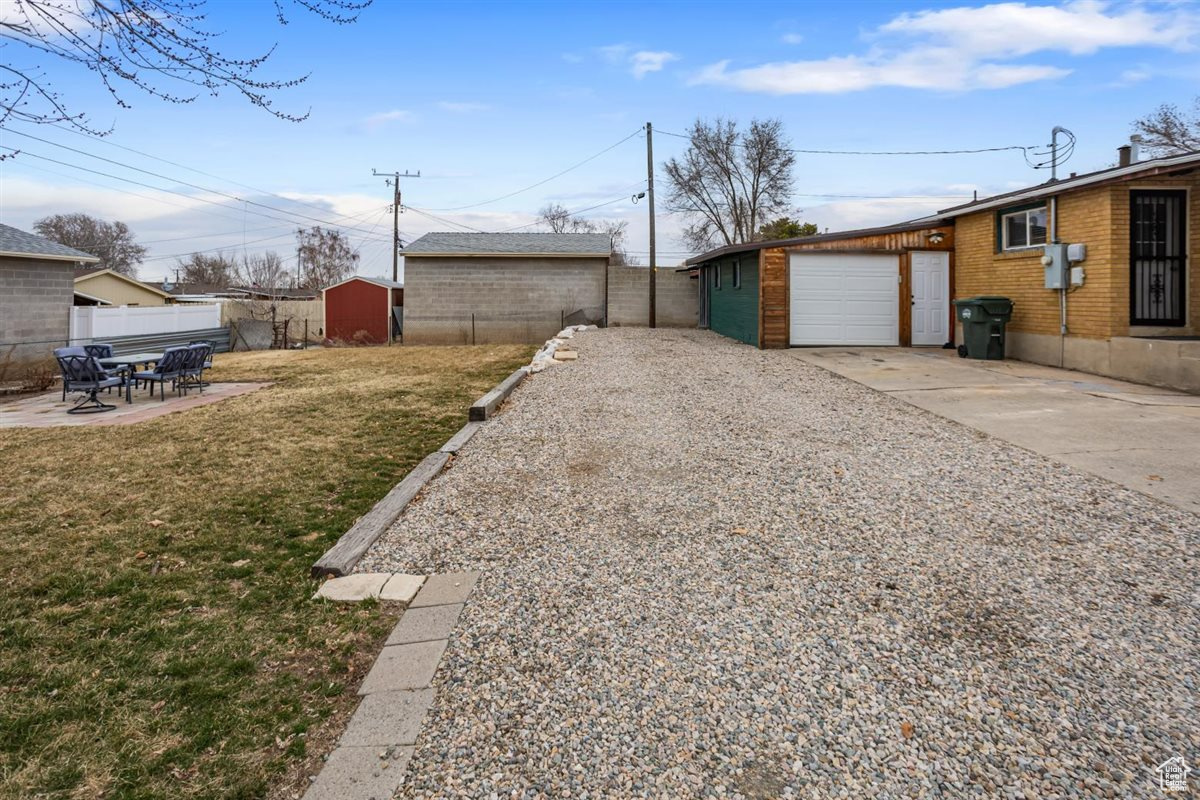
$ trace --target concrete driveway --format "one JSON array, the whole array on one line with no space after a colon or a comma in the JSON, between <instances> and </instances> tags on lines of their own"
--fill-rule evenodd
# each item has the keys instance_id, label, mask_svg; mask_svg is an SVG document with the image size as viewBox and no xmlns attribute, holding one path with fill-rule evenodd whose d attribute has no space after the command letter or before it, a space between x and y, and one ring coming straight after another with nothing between
<instances>
[{"instance_id":1,"label":"concrete driveway","mask_svg":"<svg viewBox=\"0 0 1200 800\"><path fill-rule=\"evenodd\" d=\"M953 351L857 347L789 350L791 355L950 419L1193 512L1200 512L1200 396L1077 372L1012 361L994 362L959 359Z\"/></svg>"}]
</instances>

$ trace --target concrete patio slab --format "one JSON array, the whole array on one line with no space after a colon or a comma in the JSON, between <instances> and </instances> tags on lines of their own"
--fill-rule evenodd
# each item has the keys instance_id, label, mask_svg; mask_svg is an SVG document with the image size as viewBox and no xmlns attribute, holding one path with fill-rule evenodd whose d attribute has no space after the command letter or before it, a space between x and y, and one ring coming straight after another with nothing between
<instances>
[{"instance_id":1,"label":"concrete patio slab","mask_svg":"<svg viewBox=\"0 0 1200 800\"><path fill-rule=\"evenodd\" d=\"M412 608L408 609L389 636L385 645L402 644L448 639L463 607L462 603Z\"/></svg>"},{"instance_id":2,"label":"concrete patio slab","mask_svg":"<svg viewBox=\"0 0 1200 800\"><path fill-rule=\"evenodd\" d=\"M430 575L417 596L410 605L410 608L464 603L470 594L479 576L478 571Z\"/></svg>"},{"instance_id":3,"label":"concrete patio slab","mask_svg":"<svg viewBox=\"0 0 1200 800\"><path fill-rule=\"evenodd\" d=\"M314 599L323 599L340 602L356 602L371 598L379 597L381 591L392 577L390 573L359 573L339 578L331 579L322 584L314 596Z\"/></svg>"},{"instance_id":4,"label":"concrete patio slab","mask_svg":"<svg viewBox=\"0 0 1200 800\"><path fill-rule=\"evenodd\" d=\"M425 576L398 573L392 575L382 588L378 596L380 600L402 602L407 604L411 602L425 581Z\"/></svg>"},{"instance_id":5,"label":"concrete patio slab","mask_svg":"<svg viewBox=\"0 0 1200 800\"><path fill-rule=\"evenodd\" d=\"M315 781L304 795L304 800L389 800L403 781L405 768L412 755L413 747L339 747L332 753Z\"/></svg>"},{"instance_id":6,"label":"concrete patio slab","mask_svg":"<svg viewBox=\"0 0 1200 800\"><path fill-rule=\"evenodd\" d=\"M981 361L957 358L952 351L894 348L793 348L790 355L901 399L913 405L1149 495L1187 511L1200 512L1200 397L1167 389L1126 382L1089 374L1015 361Z\"/></svg>"},{"instance_id":7,"label":"concrete patio slab","mask_svg":"<svg viewBox=\"0 0 1200 800\"><path fill-rule=\"evenodd\" d=\"M61 391L49 392L0 403L0 428L37 427L131 425L173 413L213 404L229 398L247 394L272 385L269 383L213 383L205 388L203 394L194 390L185 396L169 396L164 400L149 397L145 390L134 391L130 405L125 402L124 394L100 394L100 400L116 407L112 411L82 415L69 415L65 412L75 404L74 396L69 393L67 402L61 401Z\"/></svg>"},{"instance_id":8,"label":"concrete patio slab","mask_svg":"<svg viewBox=\"0 0 1200 800\"><path fill-rule=\"evenodd\" d=\"M426 712L433 702L434 692L429 688L412 690L381 692L365 696L340 739L340 746L384 747L414 744L418 735Z\"/></svg>"},{"instance_id":9,"label":"concrete patio slab","mask_svg":"<svg viewBox=\"0 0 1200 800\"><path fill-rule=\"evenodd\" d=\"M381 692L416 689L429 686L447 644L445 640L385 646L358 690L358 694L365 695Z\"/></svg>"}]
</instances>

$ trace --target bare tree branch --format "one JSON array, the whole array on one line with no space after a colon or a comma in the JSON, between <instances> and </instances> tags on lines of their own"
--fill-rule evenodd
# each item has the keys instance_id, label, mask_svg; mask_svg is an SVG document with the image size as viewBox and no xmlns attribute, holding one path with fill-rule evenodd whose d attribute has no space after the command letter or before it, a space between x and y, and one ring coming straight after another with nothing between
<instances>
[{"instance_id":1,"label":"bare tree branch","mask_svg":"<svg viewBox=\"0 0 1200 800\"><path fill-rule=\"evenodd\" d=\"M55 215L37 220L33 225L34 231L40 235L102 259L96 267L111 269L124 274L135 275L138 266L145 258L147 248L136 243L134 235L127 225L121 221L108 222L80 213Z\"/></svg>"},{"instance_id":2,"label":"bare tree branch","mask_svg":"<svg viewBox=\"0 0 1200 800\"><path fill-rule=\"evenodd\" d=\"M686 220L683 230L684 242L689 249L703 251L718 245L742 243L754 240L761 220L786 210L791 194L791 176L796 156L789 151L780 120L752 121L746 132L739 132L736 122L718 119L710 123L698 119L691 128L691 145L682 156L668 160L664 165L668 188L666 206L668 210L682 214Z\"/></svg>"},{"instance_id":3,"label":"bare tree branch","mask_svg":"<svg viewBox=\"0 0 1200 800\"><path fill-rule=\"evenodd\" d=\"M0 83L0 123L13 119L38 124L64 123L96 136L111 132L93 127L83 113L72 112L60 93L54 90L35 60L44 57L79 66L93 73L119 107L131 107L126 92L130 87L170 104L191 103L203 92L214 96L227 89L241 94L246 100L281 119L300 122L309 115L283 112L272 107L272 93L304 83L308 75L284 79L261 79L257 74L276 50L273 44L261 55L245 58L228 57L214 47L221 32L210 29L204 0L4 0L6 14L0 24L0 46L6 46L6 62L0 67L7 75ZM284 2L335 24L351 24L373 0L274 0L277 22L288 25Z\"/></svg>"},{"instance_id":4,"label":"bare tree branch","mask_svg":"<svg viewBox=\"0 0 1200 800\"><path fill-rule=\"evenodd\" d=\"M615 220L592 220L574 216L561 204L551 203L541 209L538 213L542 223L555 233L601 233L609 236L611 244L610 264L615 266L624 265L637 265L637 259L628 255L626 245L628 222Z\"/></svg>"},{"instance_id":5,"label":"bare tree branch","mask_svg":"<svg viewBox=\"0 0 1200 800\"><path fill-rule=\"evenodd\" d=\"M1142 136L1144 145L1154 155L1168 155L1200 151L1200 95L1193 100L1191 112L1187 115L1174 104L1164 104L1155 111L1133 123L1134 129Z\"/></svg>"}]
</instances>

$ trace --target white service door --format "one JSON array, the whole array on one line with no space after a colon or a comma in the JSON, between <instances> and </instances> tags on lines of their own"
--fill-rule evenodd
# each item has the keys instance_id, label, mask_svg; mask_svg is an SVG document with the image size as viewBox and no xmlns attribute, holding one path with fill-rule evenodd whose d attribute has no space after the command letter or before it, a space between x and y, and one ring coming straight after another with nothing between
<instances>
[{"instance_id":1,"label":"white service door","mask_svg":"<svg viewBox=\"0 0 1200 800\"><path fill-rule=\"evenodd\" d=\"M798 345L899 345L898 295L899 273L898 255L820 253L793 253L790 258L790 344Z\"/></svg>"},{"instance_id":2,"label":"white service door","mask_svg":"<svg viewBox=\"0 0 1200 800\"><path fill-rule=\"evenodd\" d=\"M948 329L949 311L948 299L949 287L948 275L949 267L949 254L944 252L914 251L910 253L912 289L912 346L940 346L949 341Z\"/></svg>"}]
</instances>

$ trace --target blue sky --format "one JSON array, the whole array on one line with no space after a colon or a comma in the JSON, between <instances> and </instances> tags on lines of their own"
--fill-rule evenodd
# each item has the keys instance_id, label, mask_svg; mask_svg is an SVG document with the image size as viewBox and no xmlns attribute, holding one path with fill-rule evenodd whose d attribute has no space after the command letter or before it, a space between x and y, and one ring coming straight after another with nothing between
<instances>
[{"instance_id":1,"label":"blue sky","mask_svg":"<svg viewBox=\"0 0 1200 800\"><path fill-rule=\"evenodd\" d=\"M280 45L262 75L285 78L309 72L309 81L274 95L280 110L312 114L304 123L281 122L229 92L185 105L169 105L129 90L130 109L117 109L92 74L47 63L45 72L71 106L114 132L103 142L51 128L14 124L0 134L0 143L26 152L0 164L0 219L20 228L49 213L82 211L127 222L152 250L141 276L161 278L180 253L208 249L293 251L290 231L306 217L343 222L361 253L363 274L390 273L390 191L371 169L422 171L403 185L408 210L400 219L407 238L453 226L420 214L417 208L459 225L492 231L528 224L548 201L575 209L608 203L586 215L629 220L632 252L645 258L646 208L628 201L645 179L645 139L639 134L556 180L496 202L485 203L551 176L636 133L647 120L662 132L683 132L696 117L780 117L794 147L807 149L934 150L1045 144L1054 124L1075 132L1079 145L1065 171L1087 171L1111 165L1134 120L1165 101L1187 105L1200 91L1200 6L1189 3L1076 2L975 4L914 2L770 3L402 3L379 0L352 26L331 26L296 12L285 29L275 24L271 3L214 1L208 7L226 54L252 55L276 40ZM833 230L898 221L954 204L957 196L984 195L1046 180L1015 152L910 157L799 155L795 175L799 216ZM682 259L676 218L659 215L661 264ZM656 163L682 151L686 141L656 134ZM158 178L94 159L95 155L158 173ZM86 152L78 153L27 138L22 132ZM178 193L165 193L119 180L132 179ZM278 209L242 204L228 194ZM104 178L76 166L113 174Z\"/></svg>"}]
</instances>

